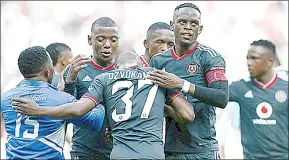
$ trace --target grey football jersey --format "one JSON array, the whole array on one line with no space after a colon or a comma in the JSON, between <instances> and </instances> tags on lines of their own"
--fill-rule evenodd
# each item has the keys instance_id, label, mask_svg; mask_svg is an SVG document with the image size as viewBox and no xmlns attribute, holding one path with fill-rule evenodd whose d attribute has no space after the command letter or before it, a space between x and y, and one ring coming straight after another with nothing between
<instances>
[{"instance_id":1,"label":"grey football jersey","mask_svg":"<svg viewBox=\"0 0 289 160\"><path fill-rule=\"evenodd\" d=\"M242 80L232 83L229 88L230 94L230 101L235 101L239 103L240 107L241 140L243 148L244 158L249 159L263 159L267 158L282 159L288 159L288 88L288 76L283 78L276 75L274 77L269 83L265 85L260 84L259 82L253 79Z\"/></svg>"},{"instance_id":2,"label":"grey football jersey","mask_svg":"<svg viewBox=\"0 0 289 160\"><path fill-rule=\"evenodd\" d=\"M113 148L111 154L111 159L137 159L141 158L152 159L164 159L164 151L162 137L163 126L164 108L166 95L174 96L179 93L171 91L167 94L166 90L157 86L152 84L150 80L146 79L146 73L154 69L147 67L146 68L126 69L116 70L101 74L94 79L85 96L95 101L96 103L103 102L106 109L106 115L109 120L109 125L111 126L113 139Z\"/></svg>"}]
</instances>

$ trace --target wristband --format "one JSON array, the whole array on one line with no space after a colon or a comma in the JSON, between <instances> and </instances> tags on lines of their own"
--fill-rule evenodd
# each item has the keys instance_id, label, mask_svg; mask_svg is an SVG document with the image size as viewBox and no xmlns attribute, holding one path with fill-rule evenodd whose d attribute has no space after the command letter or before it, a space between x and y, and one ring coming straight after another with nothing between
<instances>
[{"instance_id":1,"label":"wristband","mask_svg":"<svg viewBox=\"0 0 289 160\"><path fill-rule=\"evenodd\" d=\"M182 90L183 92L188 93L188 92L190 88L190 82L186 80L185 79L182 87Z\"/></svg>"}]
</instances>

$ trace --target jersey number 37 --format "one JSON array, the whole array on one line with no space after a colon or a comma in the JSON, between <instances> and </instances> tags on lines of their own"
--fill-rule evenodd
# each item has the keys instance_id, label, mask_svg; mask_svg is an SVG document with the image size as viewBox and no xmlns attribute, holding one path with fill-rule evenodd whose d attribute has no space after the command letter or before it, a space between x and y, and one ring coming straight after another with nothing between
<instances>
[{"instance_id":1,"label":"jersey number 37","mask_svg":"<svg viewBox=\"0 0 289 160\"><path fill-rule=\"evenodd\" d=\"M119 114L116 113L116 107L114 110L112 114L112 119L116 122L124 121L129 119L131 117L132 109L132 103L131 99L133 95L134 87L131 81L119 81L114 84L112 88L112 95L117 92L120 88L127 87L131 87L121 99L125 104L125 113ZM157 90L158 90L158 86L156 85L154 85L150 90L148 95L143 109L141 114L141 118L148 118L149 114L156 96ZM138 83L138 89L142 88L145 85L152 85L152 82L149 80L139 80Z\"/></svg>"}]
</instances>

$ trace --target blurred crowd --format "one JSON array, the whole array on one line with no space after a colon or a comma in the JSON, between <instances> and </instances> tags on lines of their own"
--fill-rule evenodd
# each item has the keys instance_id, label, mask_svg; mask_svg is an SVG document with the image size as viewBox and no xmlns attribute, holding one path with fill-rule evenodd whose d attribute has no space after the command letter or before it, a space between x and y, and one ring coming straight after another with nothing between
<instances>
[{"instance_id":1,"label":"blurred crowd","mask_svg":"<svg viewBox=\"0 0 289 160\"><path fill-rule=\"evenodd\" d=\"M74 55L81 54L91 55L89 46L87 42L87 36L90 32L91 25L95 19L104 16L112 17L120 27L120 47L126 47L133 48L138 54L143 55L145 50L143 44L148 27L154 22L161 21L168 23L172 20L174 8L183 1L119 1L46 1L1 1L1 94L15 86L22 78L17 66L17 59L21 51L30 46L37 45L45 47L49 44L55 42L62 42L68 44L72 49ZM264 39L268 39L275 43L277 47L277 54L281 62L281 66L288 66L288 1L257 1L253 2L247 1L232 2L210 1L196 1L195 3L200 9L202 13L202 22L204 26L204 30L199 37L199 42L206 44L220 52L225 58L227 65L227 76L230 81L239 79L248 76L247 70L246 59L247 50L250 44L253 40Z\"/></svg>"}]
</instances>

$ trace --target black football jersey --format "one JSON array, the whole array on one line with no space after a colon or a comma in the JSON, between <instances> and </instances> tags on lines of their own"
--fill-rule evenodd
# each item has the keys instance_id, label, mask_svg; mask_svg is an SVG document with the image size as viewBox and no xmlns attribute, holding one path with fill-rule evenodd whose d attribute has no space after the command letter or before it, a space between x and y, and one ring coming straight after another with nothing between
<instances>
[{"instance_id":1,"label":"black football jersey","mask_svg":"<svg viewBox=\"0 0 289 160\"><path fill-rule=\"evenodd\" d=\"M73 126L72 148L71 152L80 155L89 156L93 157L97 153L102 153L108 160L112 148L112 144L105 134L105 129L107 126L105 123L100 131L100 132L91 131L83 127ZM65 88L64 91L73 95L78 99L79 99L87 92L90 85L95 77L100 74L114 69L114 63L106 67L103 67L92 61L86 63L87 67L84 68L79 71L76 81L73 85L69 84L65 84ZM66 79L70 66L66 70L64 75L64 79Z\"/></svg>"},{"instance_id":2,"label":"black football jersey","mask_svg":"<svg viewBox=\"0 0 289 160\"><path fill-rule=\"evenodd\" d=\"M280 159L288 159L288 88L288 76L279 76L275 74L271 81L267 84L263 85L255 79L249 78L234 82L229 86L230 101L234 101L239 103L240 107L241 140L243 148L244 158L249 159L265 159L269 158Z\"/></svg>"},{"instance_id":3,"label":"black football jersey","mask_svg":"<svg viewBox=\"0 0 289 160\"><path fill-rule=\"evenodd\" d=\"M165 145L165 152L199 153L210 152L213 150L218 150L218 144L216 138L216 133L214 125L216 121L215 107L204 103L199 100L188 94L183 93L187 98L187 99L192 105L196 116L193 122L188 122L184 124L176 122L176 121L170 118L167 118L167 127ZM225 62L222 56L218 52L211 48L207 46L200 44L197 42L195 47L182 56L180 57L177 56L173 48L167 50L161 53L155 55L150 62L150 66L159 69L163 69L168 72L173 73L178 76L190 82L200 86L207 87L212 80L208 75L209 71L221 70L225 70Z\"/></svg>"}]
</instances>

